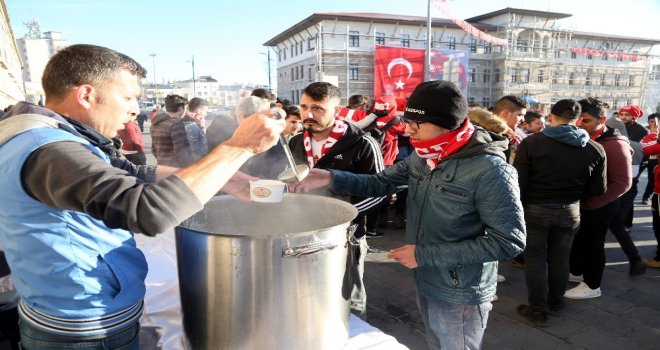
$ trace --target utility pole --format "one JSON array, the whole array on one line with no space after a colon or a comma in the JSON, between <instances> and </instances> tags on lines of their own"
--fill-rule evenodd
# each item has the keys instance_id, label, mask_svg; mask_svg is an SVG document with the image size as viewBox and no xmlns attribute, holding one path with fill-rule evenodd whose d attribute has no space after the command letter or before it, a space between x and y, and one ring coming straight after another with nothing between
<instances>
[{"instance_id":1,"label":"utility pole","mask_svg":"<svg viewBox=\"0 0 660 350\"><path fill-rule=\"evenodd\" d=\"M271 51L269 47L267 52L268 68L268 86L269 92L272 92L271 83Z\"/></svg>"},{"instance_id":2,"label":"utility pole","mask_svg":"<svg viewBox=\"0 0 660 350\"><path fill-rule=\"evenodd\" d=\"M196 85L195 70L195 66L194 55L192 55L191 63L192 65L192 72L193 90L193 97L196 97Z\"/></svg>"},{"instance_id":3,"label":"utility pole","mask_svg":"<svg viewBox=\"0 0 660 350\"><path fill-rule=\"evenodd\" d=\"M156 73L155 57L158 54L153 52L148 55L152 57L153 71L153 81L155 89L154 104L158 104L158 87Z\"/></svg>"}]
</instances>

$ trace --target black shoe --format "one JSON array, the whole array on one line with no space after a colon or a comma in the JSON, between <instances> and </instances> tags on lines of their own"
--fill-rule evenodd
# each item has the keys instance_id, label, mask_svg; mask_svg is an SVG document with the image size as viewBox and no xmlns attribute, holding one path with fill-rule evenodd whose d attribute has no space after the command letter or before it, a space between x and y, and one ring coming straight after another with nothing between
<instances>
[{"instance_id":1,"label":"black shoe","mask_svg":"<svg viewBox=\"0 0 660 350\"><path fill-rule=\"evenodd\" d=\"M561 304L557 305L548 305L548 315L550 316L557 317L559 316L559 312L565 308L566 306L566 302L562 300Z\"/></svg>"},{"instance_id":2,"label":"black shoe","mask_svg":"<svg viewBox=\"0 0 660 350\"><path fill-rule=\"evenodd\" d=\"M366 237L369 238L380 237L384 236L384 233L380 231L377 231L373 230L375 231L367 231L366 233Z\"/></svg>"},{"instance_id":3,"label":"black shoe","mask_svg":"<svg viewBox=\"0 0 660 350\"><path fill-rule=\"evenodd\" d=\"M405 229L406 227L406 220L405 215L401 214L396 214L393 224L396 229Z\"/></svg>"},{"instance_id":4,"label":"black shoe","mask_svg":"<svg viewBox=\"0 0 660 350\"><path fill-rule=\"evenodd\" d=\"M647 266L645 262L640 258L638 258L630 262L629 276L636 276L644 274L646 272Z\"/></svg>"},{"instance_id":5,"label":"black shoe","mask_svg":"<svg viewBox=\"0 0 660 350\"><path fill-rule=\"evenodd\" d=\"M518 305L516 309L519 314L529 320L534 326L539 327L548 327L547 318L547 313L540 311L536 311L532 309L527 305Z\"/></svg>"}]
</instances>

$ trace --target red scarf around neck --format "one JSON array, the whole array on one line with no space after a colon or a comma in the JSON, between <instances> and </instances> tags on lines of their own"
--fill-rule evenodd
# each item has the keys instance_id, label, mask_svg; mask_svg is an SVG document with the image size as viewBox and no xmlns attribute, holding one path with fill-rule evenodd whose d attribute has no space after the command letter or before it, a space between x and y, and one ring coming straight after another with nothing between
<instances>
[{"instance_id":1,"label":"red scarf around neck","mask_svg":"<svg viewBox=\"0 0 660 350\"><path fill-rule=\"evenodd\" d=\"M427 159L427 164L431 170L435 168L440 160L454 153L463 147L470 139L475 130L473 125L467 118L460 127L456 129L432 139L426 140L418 140L410 139L411 144L415 149L416 153L421 157Z\"/></svg>"},{"instance_id":2,"label":"red scarf around neck","mask_svg":"<svg viewBox=\"0 0 660 350\"><path fill-rule=\"evenodd\" d=\"M344 121L340 120L336 120L330 134L327 139L324 140L321 149L321 157L325 156L328 152L341 137L347 132L348 126ZM309 131L305 130L303 140L304 138L304 145L308 161L310 168L313 168L316 162L313 155L312 146L312 140L311 135Z\"/></svg>"}]
</instances>

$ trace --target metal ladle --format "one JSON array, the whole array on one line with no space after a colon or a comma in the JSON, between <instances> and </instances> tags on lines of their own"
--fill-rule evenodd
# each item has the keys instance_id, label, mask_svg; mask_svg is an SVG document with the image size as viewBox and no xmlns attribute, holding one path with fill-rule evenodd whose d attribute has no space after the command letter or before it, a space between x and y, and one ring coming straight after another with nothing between
<instances>
[{"instance_id":1,"label":"metal ladle","mask_svg":"<svg viewBox=\"0 0 660 350\"><path fill-rule=\"evenodd\" d=\"M301 181L308 175L309 171L309 167L306 165L296 165L295 161L292 154L285 136L282 132L279 137L287 159L287 160L291 169L287 169L278 175L278 180L287 183L292 183ZM278 108L273 108L271 109L277 120L286 118L286 114L283 109ZM291 177L291 171L294 174Z\"/></svg>"}]
</instances>

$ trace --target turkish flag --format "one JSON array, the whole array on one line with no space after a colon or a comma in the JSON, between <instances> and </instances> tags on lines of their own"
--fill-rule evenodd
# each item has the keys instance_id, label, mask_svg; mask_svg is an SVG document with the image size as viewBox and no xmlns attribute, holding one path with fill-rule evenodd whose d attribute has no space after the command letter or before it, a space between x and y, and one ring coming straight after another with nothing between
<instances>
[{"instance_id":1,"label":"turkish flag","mask_svg":"<svg viewBox=\"0 0 660 350\"><path fill-rule=\"evenodd\" d=\"M391 47L376 45L375 52L374 83L374 96L377 98L384 95L391 95L397 97L408 97L417 85L424 81L425 53L425 49L415 49L396 47Z\"/></svg>"}]
</instances>

